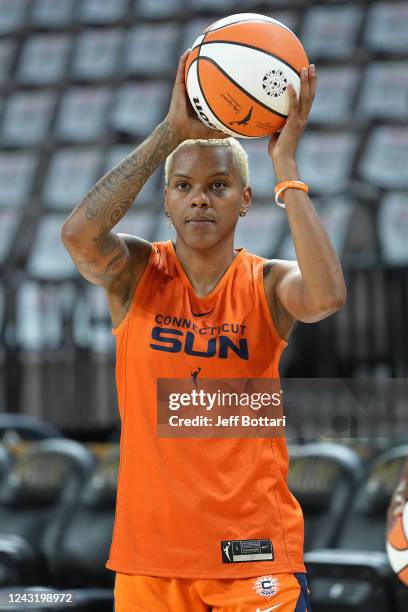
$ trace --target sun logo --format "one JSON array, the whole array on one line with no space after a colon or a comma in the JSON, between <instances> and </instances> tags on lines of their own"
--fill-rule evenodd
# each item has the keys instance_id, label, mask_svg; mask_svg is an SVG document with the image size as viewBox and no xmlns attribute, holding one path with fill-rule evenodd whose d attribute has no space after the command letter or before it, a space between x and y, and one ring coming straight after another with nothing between
<instances>
[{"instance_id":1,"label":"sun logo","mask_svg":"<svg viewBox=\"0 0 408 612\"><path fill-rule=\"evenodd\" d=\"M279 589L279 585L278 578L268 575L266 576L263 576L256 579L253 588L256 592L260 596L269 598L276 594Z\"/></svg>"}]
</instances>

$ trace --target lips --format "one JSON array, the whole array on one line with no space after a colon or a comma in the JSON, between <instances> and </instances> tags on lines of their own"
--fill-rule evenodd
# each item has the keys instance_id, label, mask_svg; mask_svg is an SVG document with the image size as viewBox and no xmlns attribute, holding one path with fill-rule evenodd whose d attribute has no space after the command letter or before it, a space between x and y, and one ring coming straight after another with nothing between
<instances>
[{"instance_id":1,"label":"lips","mask_svg":"<svg viewBox=\"0 0 408 612\"><path fill-rule=\"evenodd\" d=\"M186 222L189 223L213 223L214 221L215 220L205 217L192 217L194 218L187 219Z\"/></svg>"}]
</instances>

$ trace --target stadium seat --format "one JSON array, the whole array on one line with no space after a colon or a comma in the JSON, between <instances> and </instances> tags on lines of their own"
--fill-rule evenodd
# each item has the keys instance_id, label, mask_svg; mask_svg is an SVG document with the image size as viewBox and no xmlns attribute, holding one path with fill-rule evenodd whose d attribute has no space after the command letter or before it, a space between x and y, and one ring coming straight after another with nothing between
<instances>
[{"instance_id":1,"label":"stadium seat","mask_svg":"<svg viewBox=\"0 0 408 612\"><path fill-rule=\"evenodd\" d=\"M344 192L348 186L352 175L353 163L359 140L357 134L349 131L338 132L333 130L329 132L310 132L305 134L299 144L298 155L298 165L305 180L316 195L323 194L336 194Z\"/></svg>"},{"instance_id":2,"label":"stadium seat","mask_svg":"<svg viewBox=\"0 0 408 612\"><path fill-rule=\"evenodd\" d=\"M6 542L10 540L10 536L17 536L26 542L28 551L36 560L30 565L29 577L25 567L21 567L21 573L16 572L15 585L36 584L49 580L52 575L52 569L58 561L60 542L66 523L72 512L83 484L91 472L94 465L94 457L82 444L61 437L33 442L28 448L25 444L20 451L14 450L15 458L0 487L0 547L3 551L3 563L12 562L17 565L16 555L22 555L24 551L20 545L9 550L9 557L4 555L5 547L1 545L2 537L6 536Z\"/></svg>"},{"instance_id":3,"label":"stadium seat","mask_svg":"<svg viewBox=\"0 0 408 612\"><path fill-rule=\"evenodd\" d=\"M0 135L0 139L4 145L10 145L26 147L30 145L39 145L45 139L49 129L56 100L55 93L45 91L31 92L19 92L14 94L8 98L2 124Z\"/></svg>"},{"instance_id":4,"label":"stadium seat","mask_svg":"<svg viewBox=\"0 0 408 612\"><path fill-rule=\"evenodd\" d=\"M35 1L32 7L31 18L31 23L33 27L50 28L50 29L63 27L69 25L73 18L74 0L59 0L56 2L53 0L35 0Z\"/></svg>"},{"instance_id":5,"label":"stadium seat","mask_svg":"<svg viewBox=\"0 0 408 612\"><path fill-rule=\"evenodd\" d=\"M361 71L358 66L346 65L348 66L326 66L318 67L318 77L319 83L317 88L316 95L309 118L310 125L320 125L345 126L350 125L353 115L353 109L356 92L357 87L361 79ZM366 98L366 92L364 92L364 101Z\"/></svg>"},{"instance_id":6,"label":"stadium seat","mask_svg":"<svg viewBox=\"0 0 408 612\"><path fill-rule=\"evenodd\" d=\"M4 207L11 208L23 206L31 190L35 172L38 164L38 159L34 153L24 151L12 152L0 152L0 207Z\"/></svg>"},{"instance_id":7,"label":"stadium seat","mask_svg":"<svg viewBox=\"0 0 408 612\"><path fill-rule=\"evenodd\" d=\"M313 443L291 447L290 462L288 478L289 488L301 505L305 520L305 551L323 547L329 547L335 544L339 536L340 529L357 483L362 474L362 462L355 452L339 444L327 442L323 443Z\"/></svg>"},{"instance_id":8,"label":"stadium seat","mask_svg":"<svg viewBox=\"0 0 408 612\"><path fill-rule=\"evenodd\" d=\"M255 140L241 141L244 148L247 153L250 170L250 183L252 187L254 200L263 201L270 203L272 196L275 183L273 170L270 158L265 154L267 145L263 139L253 139Z\"/></svg>"},{"instance_id":9,"label":"stadium seat","mask_svg":"<svg viewBox=\"0 0 408 612\"><path fill-rule=\"evenodd\" d=\"M313 6L308 9L305 15L300 37L307 53L314 61L322 59L326 62L328 58L345 60L353 57L356 51L358 34L363 15L363 7L356 4L349 5L329 6Z\"/></svg>"},{"instance_id":10,"label":"stadium seat","mask_svg":"<svg viewBox=\"0 0 408 612\"><path fill-rule=\"evenodd\" d=\"M239 220L235 236L235 242L238 247L245 244L247 249L251 252L255 252L262 257L270 258L274 256L278 245L286 225L284 215L280 215L270 204L261 206L254 202L253 207L248 213L245 219Z\"/></svg>"},{"instance_id":11,"label":"stadium seat","mask_svg":"<svg viewBox=\"0 0 408 612\"><path fill-rule=\"evenodd\" d=\"M314 202L321 218L335 248L340 257L344 257L351 230L351 226L356 206L354 202L346 196L327 196L319 200L315 198ZM286 227L286 233L284 238L279 247L278 254L278 258L292 260L296 259L296 255L292 238ZM366 232L369 233L366 225L365 227Z\"/></svg>"},{"instance_id":12,"label":"stadium seat","mask_svg":"<svg viewBox=\"0 0 408 612\"><path fill-rule=\"evenodd\" d=\"M46 206L50 208L73 210L72 209L92 186L99 177L99 172L102 156L100 149L96 148L79 149L72 147L65 147L55 151L48 166L48 171L43 184L43 200Z\"/></svg>"},{"instance_id":13,"label":"stadium seat","mask_svg":"<svg viewBox=\"0 0 408 612\"><path fill-rule=\"evenodd\" d=\"M0 444L8 446L8 442L11 443L14 438L13 446L20 441L32 441L50 438L65 438L64 434L55 427L46 422L24 414L8 413L0 414Z\"/></svg>"},{"instance_id":14,"label":"stadium seat","mask_svg":"<svg viewBox=\"0 0 408 612\"><path fill-rule=\"evenodd\" d=\"M0 34L2 35L17 31L25 26L25 20L28 2L28 0L0 0Z\"/></svg>"},{"instance_id":15,"label":"stadium seat","mask_svg":"<svg viewBox=\"0 0 408 612\"><path fill-rule=\"evenodd\" d=\"M375 609L386 610L390 612L403 612L408 607L408 591L392 572L385 551L385 536L386 514L391 495L399 480L403 464L408 454L408 445L406 444L382 453L374 459L360 485L351 499L334 549L313 551L306 554L305 558L314 597L314 610L322 612L328 609L338 612L355 609L370 612Z\"/></svg>"},{"instance_id":16,"label":"stadium seat","mask_svg":"<svg viewBox=\"0 0 408 612\"><path fill-rule=\"evenodd\" d=\"M101 136L105 129L107 116L108 107L111 99L111 92L109 88L103 87L71 87L66 92L62 100L56 124L56 136L60 142L86 142L98 140Z\"/></svg>"},{"instance_id":17,"label":"stadium seat","mask_svg":"<svg viewBox=\"0 0 408 612\"><path fill-rule=\"evenodd\" d=\"M36 34L32 36L25 41L20 55L16 78L19 84L42 86L53 84L64 79L66 70L71 41L69 35L57 33L59 34Z\"/></svg>"},{"instance_id":18,"label":"stadium seat","mask_svg":"<svg viewBox=\"0 0 408 612\"><path fill-rule=\"evenodd\" d=\"M131 75L142 75L152 77L162 76L167 77L173 67L176 48L178 41L178 30L176 24L160 24L162 25L143 24L135 27L128 32L125 56L125 73Z\"/></svg>"},{"instance_id":19,"label":"stadium seat","mask_svg":"<svg viewBox=\"0 0 408 612\"><path fill-rule=\"evenodd\" d=\"M182 0L133 0L134 12L136 16L148 19L165 19L174 18L176 19L182 13L185 6Z\"/></svg>"},{"instance_id":20,"label":"stadium seat","mask_svg":"<svg viewBox=\"0 0 408 612\"><path fill-rule=\"evenodd\" d=\"M214 12L220 9L220 4L219 0L191 0L191 5L193 12L197 13L211 11L209 12ZM223 0L222 7L223 11L231 12L235 5L235 0Z\"/></svg>"},{"instance_id":21,"label":"stadium seat","mask_svg":"<svg viewBox=\"0 0 408 612\"><path fill-rule=\"evenodd\" d=\"M113 589L114 573L104 567L108 558L112 534L116 496L119 459L119 444L102 443L100 444L88 444L88 448L97 456L96 468L85 484L77 501L75 509L71 514L65 526L60 542L58 558L56 562L52 564L53 572L58 581L64 584L64 588L71 587L77 588L96 587Z\"/></svg>"},{"instance_id":22,"label":"stadium seat","mask_svg":"<svg viewBox=\"0 0 408 612\"><path fill-rule=\"evenodd\" d=\"M408 52L408 42L406 34L408 26L408 6L406 2L386 1L374 2L369 8L368 17L365 32L365 42L370 50L376 52L381 52L389 54L400 54Z\"/></svg>"},{"instance_id":23,"label":"stadium seat","mask_svg":"<svg viewBox=\"0 0 408 612\"><path fill-rule=\"evenodd\" d=\"M380 119L386 121L392 122L401 121L407 121L408 117L408 110L406 102L408 94L408 86L405 77L408 71L408 61L397 61L379 61L369 63L366 69L362 86L360 92L359 101L356 109L358 119L368 121L376 120ZM384 98L386 94L386 104Z\"/></svg>"},{"instance_id":24,"label":"stadium seat","mask_svg":"<svg viewBox=\"0 0 408 612\"><path fill-rule=\"evenodd\" d=\"M52 550L47 564L50 569L51 577L45 588L36 586L36 590L45 590L55 594L72 593L72 599L78 612L111 612L113 600L114 572L106 569L105 564L109 554L115 508L119 454L118 444L89 444L89 450L97 458L94 469L89 475L76 499L76 507L71 509L70 515L64 524L64 528L59 534L57 556ZM19 592L25 590L13 587L0 589L0 610L2 610L1 604L7 601L8 591ZM72 604L61 602L57 606L43 609L59 610L72 609ZM50 588L50 583L60 585L60 590ZM21 605L12 608L20 612L26 609ZM2 550L0 537L0 559ZM38 612L42 612L43 608L38 607Z\"/></svg>"},{"instance_id":25,"label":"stadium seat","mask_svg":"<svg viewBox=\"0 0 408 612\"><path fill-rule=\"evenodd\" d=\"M110 24L116 20L120 20L124 17L127 6L127 0L82 0L77 9L78 13L78 17L83 23L98 24Z\"/></svg>"},{"instance_id":26,"label":"stadium seat","mask_svg":"<svg viewBox=\"0 0 408 612\"><path fill-rule=\"evenodd\" d=\"M378 215L378 232L381 244L384 261L389 265L408 265L408 244L407 240L408 230L408 195L404 192L399 192L391 191L385 194L380 204Z\"/></svg>"},{"instance_id":27,"label":"stadium seat","mask_svg":"<svg viewBox=\"0 0 408 612\"><path fill-rule=\"evenodd\" d=\"M41 218L37 228L35 239L30 254L27 266L27 270L31 276L38 279L47 280L69 279L76 275L76 270L72 260L64 246L61 239L61 229L66 217L65 215L54 213L48 213Z\"/></svg>"},{"instance_id":28,"label":"stadium seat","mask_svg":"<svg viewBox=\"0 0 408 612\"><path fill-rule=\"evenodd\" d=\"M384 126L376 127L372 130L359 164L359 172L363 179L372 184L385 189L404 189L408 188L408 175L405 170L408 164L408 127Z\"/></svg>"},{"instance_id":29,"label":"stadium seat","mask_svg":"<svg viewBox=\"0 0 408 612\"><path fill-rule=\"evenodd\" d=\"M117 28L115 29L89 29L82 32L78 37L73 61L72 74L73 78L77 80L85 80L94 81L111 77L117 74L120 68L120 53L123 40L123 34L121 30Z\"/></svg>"},{"instance_id":30,"label":"stadium seat","mask_svg":"<svg viewBox=\"0 0 408 612\"><path fill-rule=\"evenodd\" d=\"M116 93L116 101L110 117L110 127L116 132L122 134L136 136L147 136L158 122L163 119L165 110L165 104L168 98L169 88L167 84L163 82L145 82L143 83L132 83L121 85Z\"/></svg>"}]
</instances>

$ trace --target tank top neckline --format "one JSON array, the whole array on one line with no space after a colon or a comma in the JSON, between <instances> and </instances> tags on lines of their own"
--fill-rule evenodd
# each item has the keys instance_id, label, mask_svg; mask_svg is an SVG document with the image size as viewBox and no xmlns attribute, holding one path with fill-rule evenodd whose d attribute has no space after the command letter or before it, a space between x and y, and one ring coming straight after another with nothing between
<instances>
[{"instance_id":1,"label":"tank top neckline","mask_svg":"<svg viewBox=\"0 0 408 612\"><path fill-rule=\"evenodd\" d=\"M231 274L238 264L246 250L244 247L233 249L237 254L212 291L205 296L198 296L195 291L191 282L183 268L178 258L172 241L168 239L167 244L169 247L169 252L180 275L181 279L188 290L196 300L205 301L209 300L215 296L220 291L227 281Z\"/></svg>"}]
</instances>

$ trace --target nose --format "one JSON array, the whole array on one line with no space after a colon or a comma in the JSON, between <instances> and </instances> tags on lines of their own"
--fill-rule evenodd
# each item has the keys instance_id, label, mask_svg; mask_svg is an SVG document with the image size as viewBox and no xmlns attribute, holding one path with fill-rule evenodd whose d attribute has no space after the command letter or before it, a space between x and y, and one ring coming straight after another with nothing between
<instances>
[{"instance_id":1,"label":"nose","mask_svg":"<svg viewBox=\"0 0 408 612\"><path fill-rule=\"evenodd\" d=\"M207 208L210 204L210 200L207 193L204 189L196 188L191 194L190 206L194 208Z\"/></svg>"}]
</instances>

